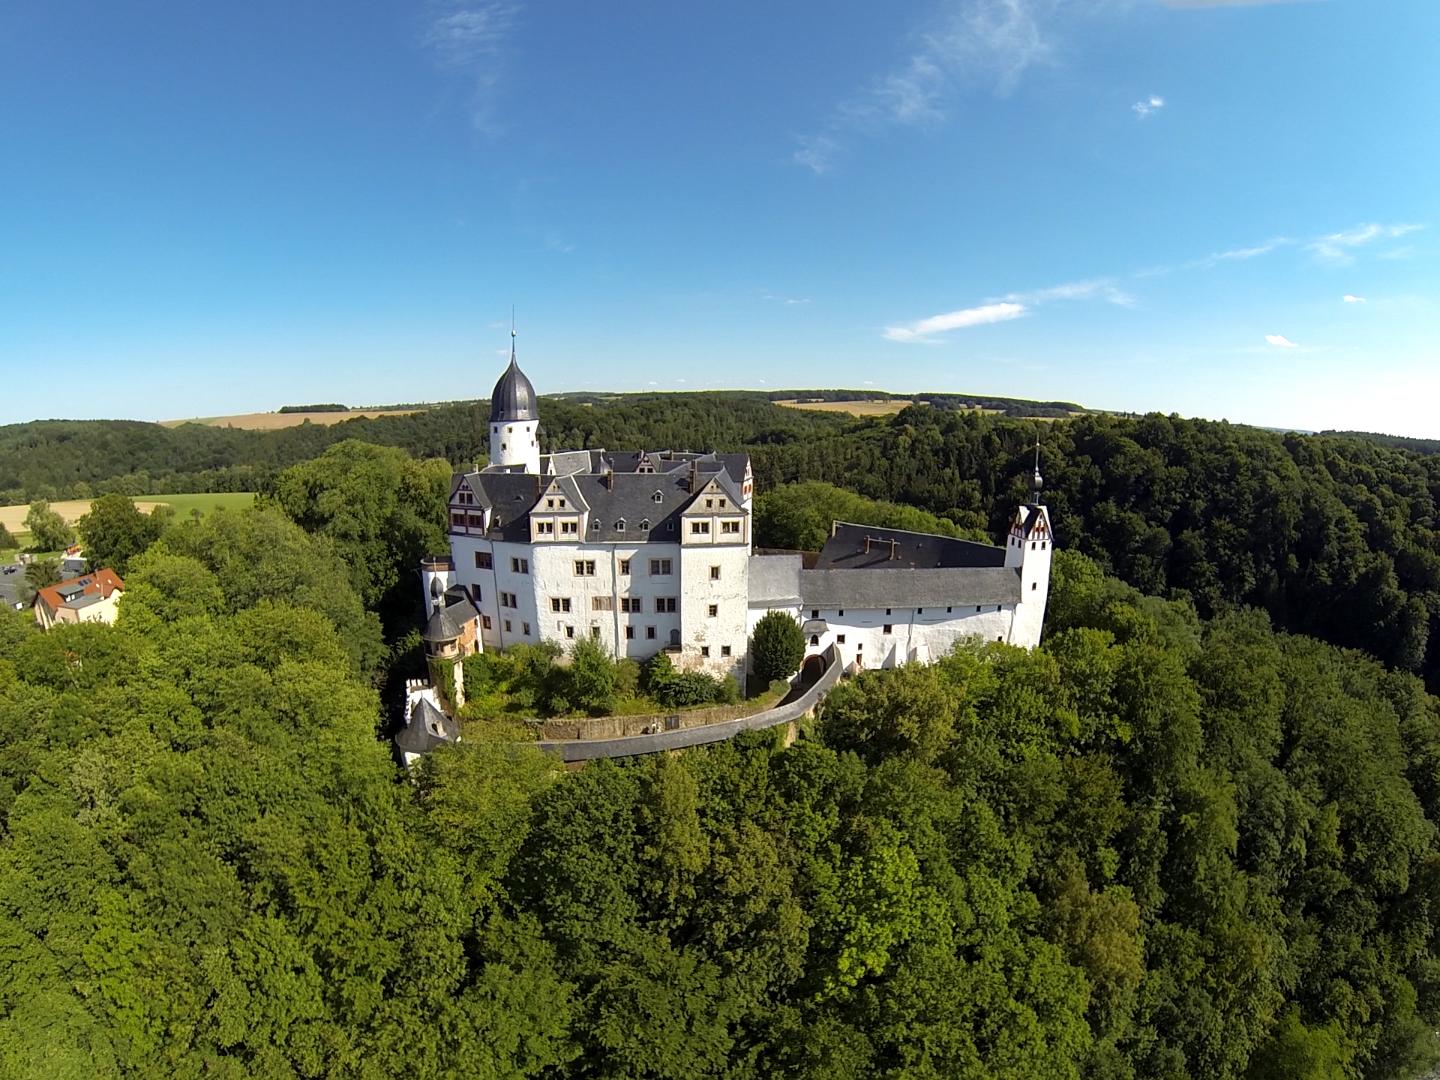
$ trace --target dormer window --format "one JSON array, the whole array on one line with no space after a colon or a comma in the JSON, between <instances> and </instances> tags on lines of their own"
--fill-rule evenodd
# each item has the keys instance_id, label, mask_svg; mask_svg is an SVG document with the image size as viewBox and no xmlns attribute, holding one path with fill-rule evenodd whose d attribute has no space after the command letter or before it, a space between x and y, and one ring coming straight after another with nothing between
<instances>
[{"instance_id":1,"label":"dormer window","mask_svg":"<svg viewBox=\"0 0 1440 1080\"><path fill-rule=\"evenodd\" d=\"M642 519L640 526L641 531L649 531L651 527L650 519Z\"/></svg>"},{"instance_id":2,"label":"dormer window","mask_svg":"<svg viewBox=\"0 0 1440 1080\"><path fill-rule=\"evenodd\" d=\"M623 518L616 521L614 527L615 531L622 532L626 530L626 523Z\"/></svg>"},{"instance_id":3,"label":"dormer window","mask_svg":"<svg viewBox=\"0 0 1440 1080\"><path fill-rule=\"evenodd\" d=\"M663 495L660 490L656 490L652 496L652 502L658 504L663 502Z\"/></svg>"}]
</instances>

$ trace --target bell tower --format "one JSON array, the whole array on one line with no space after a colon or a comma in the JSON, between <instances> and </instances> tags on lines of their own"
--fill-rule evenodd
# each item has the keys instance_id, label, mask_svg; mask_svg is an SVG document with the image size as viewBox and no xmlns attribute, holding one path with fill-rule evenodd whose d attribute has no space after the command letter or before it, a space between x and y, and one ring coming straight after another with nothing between
<instances>
[{"instance_id":1,"label":"bell tower","mask_svg":"<svg viewBox=\"0 0 1440 1080\"><path fill-rule=\"evenodd\" d=\"M539 423L535 391L531 382L519 367L515 355L515 330L512 323L512 347L509 365L496 383L490 399L490 465L516 469L532 475L540 473L540 454L538 446Z\"/></svg>"}]
</instances>

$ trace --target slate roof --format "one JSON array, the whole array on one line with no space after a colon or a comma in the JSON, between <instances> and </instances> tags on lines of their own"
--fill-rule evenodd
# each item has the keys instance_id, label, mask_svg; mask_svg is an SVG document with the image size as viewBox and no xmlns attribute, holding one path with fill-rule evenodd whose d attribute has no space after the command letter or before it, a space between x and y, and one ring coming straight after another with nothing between
<instances>
[{"instance_id":1,"label":"slate roof","mask_svg":"<svg viewBox=\"0 0 1440 1080\"><path fill-rule=\"evenodd\" d=\"M732 501L737 514L743 501L741 487L748 455L676 454L667 451L651 453L649 459L663 465L664 471L642 473L634 471L644 452L603 455L613 461L613 473L581 472L550 478L489 469L462 475L481 507L490 507L501 523L486 534L490 539L524 543L530 541L528 515L552 484L564 493L576 509L589 511L589 526L582 540L589 542L678 542L679 516L712 479ZM590 454L592 467L600 461L603 451L576 451L569 454ZM692 462L695 470L695 491L690 486ZM649 530L640 528L648 520Z\"/></svg>"},{"instance_id":2,"label":"slate roof","mask_svg":"<svg viewBox=\"0 0 1440 1080\"><path fill-rule=\"evenodd\" d=\"M929 607L963 605L1014 605L1022 599L1019 568L992 567L910 568L892 564L890 568L803 570L799 572L799 585L804 607L868 610L891 608Z\"/></svg>"},{"instance_id":3,"label":"slate roof","mask_svg":"<svg viewBox=\"0 0 1440 1080\"><path fill-rule=\"evenodd\" d=\"M532 383L519 367L514 357L513 344L510 362L493 389L490 401L491 408L490 417L491 422L528 421L538 419L536 394Z\"/></svg>"},{"instance_id":4,"label":"slate roof","mask_svg":"<svg viewBox=\"0 0 1440 1080\"><path fill-rule=\"evenodd\" d=\"M21 564L16 563L6 567L0 567L0 571L10 569L10 573L0 573L0 605L6 608L13 609L22 604L25 590L25 581Z\"/></svg>"},{"instance_id":5,"label":"slate roof","mask_svg":"<svg viewBox=\"0 0 1440 1080\"><path fill-rule=\"evenodd\" d=\"M816 568L902 568L1003 567L1006 548L924 533L837 522L820 555Z\"/></svg>"},{"instance_id":6,"label":"slate roof","mask_svg":"<svg viewBox=\"0 0 1440 1080\"><path fill-rule=\"evenodd\" d=\"M800 584L803 559L799 553L783 555L752 555L748 562L748 599L751 607L776 607L797 606L801 603Z\"/></svg>"},{"instance_id":7,"label":"slate roof","mask_svg":"<svg viewBox=\"0 0 1440 1080\"><path fill-rule=\"evenodd\" d=\"M394 741L397 748L403 753L427 753L441 746L457 742L459 738L459 725L424 698L420 698L416 703L406 724L395 736Z\"/></svg>"}]
</instances>

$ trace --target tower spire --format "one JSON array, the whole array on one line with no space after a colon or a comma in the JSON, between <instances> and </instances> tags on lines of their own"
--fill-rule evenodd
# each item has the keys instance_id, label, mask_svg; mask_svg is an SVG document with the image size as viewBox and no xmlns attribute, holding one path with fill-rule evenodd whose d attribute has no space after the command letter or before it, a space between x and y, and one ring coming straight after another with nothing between
<instances>
[{"instance_id":1,"label":"tower spire","mask_svg":"<svg viewBox=\"0 0 1440 1080\"><path fill-rule=\"evenodd\" d=\"M512 320L511 335L512 339L511 362L516 363L515 345L516 331L515 324L515 309L512 303Z\"/></svg>"},{"instance_id":2,"label":"tower spire","mask_svg":"<svg viewBox=\"0 0 1440 1080\"><path fill-rule=\"evenodd\" d=\"M1038 502L1043 486L1043 479L1039 469L1040 437L1037 430L1035 446L1034 467L1031 483L1032 501Z\"/></svg>"}]
</instances>

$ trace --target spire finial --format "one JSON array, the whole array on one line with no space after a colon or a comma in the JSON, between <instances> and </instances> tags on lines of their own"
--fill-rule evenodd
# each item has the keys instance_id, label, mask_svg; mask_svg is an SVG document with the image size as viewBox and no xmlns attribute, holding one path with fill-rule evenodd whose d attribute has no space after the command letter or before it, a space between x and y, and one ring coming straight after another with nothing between
<instances>
[{"instance_id":1,"label":"spire finial","mask_svg":"<svg viewBox=\"0 0 1440 1080\"><path fill-rule=\"evenodd\" d=\"M1032 499L1038 502L1043 486L1043 479L1039 469L1040 438L1037 430L1035 448L1034 469L1031 483Z\"/></svg>"},{"instance_id":2,"label":"spire finial","mask_svg":"<svg viewBox=\"0 0 1440 1080\"><path fill-rule=\"evenodd\" d=\"M515 340L516 336L515 319L515 309L512 303L512 322L511 333L512 341L511 360L513 364L516 358L515 353Z\"/></svg>"}]
</instances>

